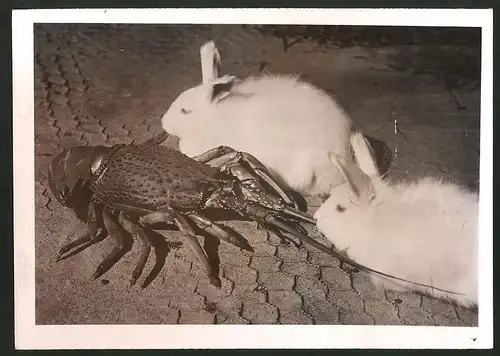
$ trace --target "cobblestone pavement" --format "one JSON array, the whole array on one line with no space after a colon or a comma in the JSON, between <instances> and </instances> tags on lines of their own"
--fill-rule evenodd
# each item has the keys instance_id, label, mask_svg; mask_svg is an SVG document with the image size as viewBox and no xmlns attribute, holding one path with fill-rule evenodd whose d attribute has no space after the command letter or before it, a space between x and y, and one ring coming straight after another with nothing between
<instances>
[{"instance_id":1,"label":"cobblestone pavement","mask_svg":"<svg viewBox=\"0 0 500 356\"><path fill-rule=\"evenodd\" d=\"M177 323L383 324L432 325L477 325L477 313L412 293L397 293L374 288L365 272L343 272L337 260L309 247L280 246L275 237L257 229L254 223L236 221L228 224L246 236L256 251L252 254L243 253L224 242L217 247L221 268L222 289L211 287L188 247L183 246L178 232L164 233L165 241L148 263L145 274L154 269L160 272L147 288L128 287L128 279L140 252L138 245L99 280L93 281L89 278L112 245L108 239L67 260L55 264L55 257L60 247L83 232L84 225L54 200L47 186L46 170L52 154L70 146L126 143L149 138L161 131L160 116L180 92L200 82L199 46L216 35L223 62L223 72L244 77L262 70L277 73L299 73L306 79L335 95L354 119L368 135L384 142L393 154L390 175L394 177L414 177L424 175L446 176L477 189L479 138L479 89L462 85L451 93L435 76L394 70L388 64L401 53L413 53L409 62L419 59L419 48L386 47L377 49L344 48L304 41L295 44L285 51L280 38L238 26L195 26L93 25L36 25L35 37L36 271L36 324ZM402 134L394 134L393 121L396 117Z\"/></svg>"}]
</instances>

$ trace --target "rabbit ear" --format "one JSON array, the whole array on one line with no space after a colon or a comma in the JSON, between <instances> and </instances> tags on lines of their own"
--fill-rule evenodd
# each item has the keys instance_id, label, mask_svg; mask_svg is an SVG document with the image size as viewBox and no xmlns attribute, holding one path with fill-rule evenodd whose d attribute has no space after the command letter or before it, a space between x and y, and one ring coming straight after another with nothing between
<instances>
[{"instance_id":1,"label":"rabbit ear","mask_svg":"<svg viewBox=\"0 0 500 356\"><path fill-rule=\"evenodd\" d=\"M350 139L350 143L354 153L356 160L360 169L366 174L371 177L379 176L379 172L374 157L373 150L370 145L366 138L359 132L352 132Z\"/></svg>"},{"instance_id":2,"label":"rabbit ear","mask_svg":"<svg viewBox=\"0 0 500 356\"><path fill-rule=\"evenodd\" d=\"M374 187L370 179L358 166L348 162L343 158L333 153L329 154L330 159L336 167L340 170L351 190L360 202L364 202L368 203L374 198L375 194Z\"/></svg>"},{"instance_id":3,"label":"rabbit ear","mask_svg":"<svg viewBox=\"0 0 500 356\"><path fill-rule=\"evenodd\" d=\"M201 62L202 78L202 83L206 84L218 78L221 65L221 60L219 52L215 45L214 41L210 41L201 46L200 51Z\"/></svg>"},{"instance_id":4,"label":"rabbit ear","mask_svg":"<svg viewBox=\"0 0 500 356\"><path fill-rule=\"evenodd\" d=\"M232 86L240 80L235 76L225 75L224 77L218 78L212 83L209 85L208 96L211 103L217 103L228 96L231 92Z\"/></svg>"}]
</instances>

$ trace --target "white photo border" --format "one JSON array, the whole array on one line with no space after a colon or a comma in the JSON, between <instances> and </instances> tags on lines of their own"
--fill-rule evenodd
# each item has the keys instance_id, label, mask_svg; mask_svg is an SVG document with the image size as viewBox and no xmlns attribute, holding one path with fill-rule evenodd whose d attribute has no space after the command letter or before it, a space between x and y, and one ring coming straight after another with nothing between
<instances>
[{"instance_id":1,"label":"white photo border","mask_svg":"<svg viewBox=\"0 0 500 356\"><path fill-rule=\"evenodd\" d=\"M14 10L12 19L13 39L13 125L14 197L15 349L193 349L216 348L232 349L239 348L327 349L334 348L408 348L446 349L493 348L493 232L493 56L493 9L229 9L48 9L42 10ZM353 25L472 27L482 27L480 171L480 239L479 306L478 327L392 326L315 325L311 326L273 325L85 325L35 325L35 233L34 184L34 23L62 23L61 18L66 23L89 23L266 24Z\"/></svg>"}]
</instances>

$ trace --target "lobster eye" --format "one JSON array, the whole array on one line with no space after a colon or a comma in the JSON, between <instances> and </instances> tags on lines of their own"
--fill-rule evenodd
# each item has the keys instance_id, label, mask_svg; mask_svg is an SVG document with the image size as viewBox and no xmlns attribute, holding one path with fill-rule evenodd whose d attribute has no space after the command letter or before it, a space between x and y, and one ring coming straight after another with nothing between
<instances>
[{"instance_id":1,"label":"lobster eye","mask_svg":"<svg viewBox=\"0 0 500 356\"><path fill-rule=\"evenodd\" d=\"M191 110L187 110L183 108L181 110L182 115L183 114L188 114L192 111Z\"/></svg>"},{"instance_id":2,"label":"lobster eye","mask_svg":"<svg viewBox=\"0 0 500 356\"><path fill-rule=\"evenodd\" d=\"M337 204L336 209L336 211L341 213L345 211L345 207L339 204Z\"/></svg>"}]
</instances>

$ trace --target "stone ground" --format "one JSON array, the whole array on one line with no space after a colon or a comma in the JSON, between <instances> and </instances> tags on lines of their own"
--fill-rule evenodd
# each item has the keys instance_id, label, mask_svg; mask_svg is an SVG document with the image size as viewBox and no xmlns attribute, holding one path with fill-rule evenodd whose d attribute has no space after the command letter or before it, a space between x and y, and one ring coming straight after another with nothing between
<instances>
[{"instance_id":1,"label":"stone ground","mask_svg":"<svg viewBox=\"0 0 500 356\"><path fill-rule=\"evenodd\" d=\"M393 156L389 174L394 178L428 175L443 176L477 189L479 164L479 86L449 71L430 68L438 57L442 69L462 65L463 69L472 69L464 47L435 45L366 47L349 46L341 48L330 42L322 43L307 39L294 44L285 50L280 37L253 28L237 26L54 25L44 24L35 27L36 281L36 324L221 323L450 325L477 326L477 313L412 293L396 293L375 288L365 273L341 270L337 260L308 247L281 246L273 235L269 237L252 223L235 221L228 224L246 236L255 249L255 254L246 254L224 243L217 246L222 284L220 291L210 286L190 250L181 244L179 232L165 232L154 258L150 258L144 273L154 270L156 276L147 288L129 287L128 280L139 253L138 245L99 280L92 281L90 275L112 247L109 239L57 264L55 258L60 247L84 231L84 225L67 209L61 207L48 190L46 171L52 155L61 149L77 145L107 145L144 140L161 131L160 117L178 93L200 82L199 45L216 36L223 62L223 72L244 77L261 71L275 73L300 73L303 78L332 93L366 134L384 142ZM394 134L394 118L398 121L400 132Z\"/></svg>"}]
</instances>

